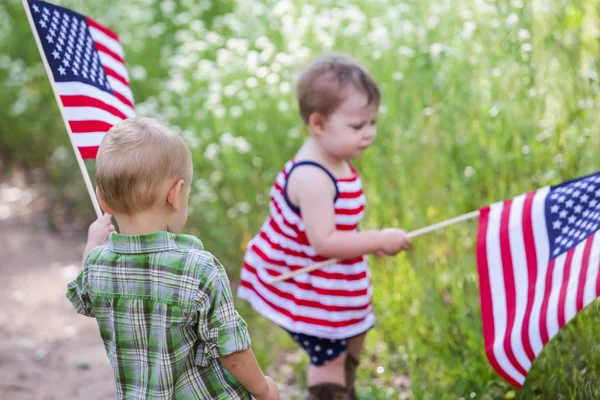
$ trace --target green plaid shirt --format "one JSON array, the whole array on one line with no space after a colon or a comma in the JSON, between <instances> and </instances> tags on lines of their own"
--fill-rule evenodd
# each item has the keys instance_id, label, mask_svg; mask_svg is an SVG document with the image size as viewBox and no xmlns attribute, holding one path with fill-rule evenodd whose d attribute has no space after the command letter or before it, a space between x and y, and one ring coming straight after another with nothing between
<instances>
[{"instance_id":1,"label":"green plaid shirt","mask_svg":"<svg viewBox=\"0 0 600 400\"><path fill-rule=\"evenodd\" d=\"M245 322L235 310L229 282L224 268L214 256L204 250L201 242L193 236L160 232L139 236L112 234L107 245L95 248L85 261L82 273L68 285L67 297L79 313L97 319L104 345L114 371L118 399L251 399L250 394L222 365L217 358L250 348L250 339Z\"/></svg>"}]
</instances>

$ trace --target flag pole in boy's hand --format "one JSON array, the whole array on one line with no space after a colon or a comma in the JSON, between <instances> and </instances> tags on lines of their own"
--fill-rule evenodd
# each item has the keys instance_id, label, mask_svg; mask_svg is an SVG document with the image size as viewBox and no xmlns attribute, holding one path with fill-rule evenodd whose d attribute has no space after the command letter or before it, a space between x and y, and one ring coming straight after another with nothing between
<instances>
[{"instance_id":1,"label":"flag pole in boy's hand","mask_svg":"<svg viewBox=\"0 0 600 400\"><path fill-rule=\"evenodd\" d=\"M453 224L475 218L479 217L479 210L478 210L445 221L422 228L409 233L408 236L412 238L434 231ZM278 276L268 282L268 284L273 284L290 279L299 275L323 268L327 266L332 265L340 261L337 259L331 259L287 273Z\"/></svg>"}]
</instances>

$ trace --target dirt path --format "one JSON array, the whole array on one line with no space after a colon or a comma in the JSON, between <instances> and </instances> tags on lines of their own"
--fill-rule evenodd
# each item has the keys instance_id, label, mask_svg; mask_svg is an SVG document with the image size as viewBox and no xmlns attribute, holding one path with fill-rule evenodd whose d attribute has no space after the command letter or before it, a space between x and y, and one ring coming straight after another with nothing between
<instances>
[{"instance_id":1,"label":"dirt path","mask_svg":"<svg viewBox=\"0 0 600 400\"><path fill-rule=\"evenodd\" d=\"M95 321L76 314L65 297L66 284L79 272L79 258L85 242L85 232L76 232L53 234L44 228L44 200L41 188L10 185L6 182L0 182L0 338L0 399L20 400L55 399L115 399L115 393L112 381L112 370L105 354Z\"/></svg>"}]
</instances>

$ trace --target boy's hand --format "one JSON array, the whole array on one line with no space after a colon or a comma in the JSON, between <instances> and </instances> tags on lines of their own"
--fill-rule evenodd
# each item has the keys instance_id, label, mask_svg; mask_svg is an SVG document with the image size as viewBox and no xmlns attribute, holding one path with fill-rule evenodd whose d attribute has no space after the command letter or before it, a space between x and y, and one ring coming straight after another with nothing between
<instances>
[{"instance_id":1,"label":"boy's hand","mask_svg":"<svg viewBox=\"0 0 600 400\"><path fill-rule=\"evenodd\" d=\"M104 245L107 243L109 235L115 231L115 227L111 222L112 215L107 213L106 213L91 224L88 230L88 240L87 247L91 248Z\"/></svg>"},{"instance_id":2,"label":"boy's hand","mask_svg":"<svg viewBox=\"0 0 600 400\"><path fill-rule=\"evenodd\" d=\"M278 387L274 380L268 376L265 376L266 379L268 387L268 392L260 396L256 396L256 400L279 400L280 398Z\"/></svg>"},{"instance_id":3,"label":"boy's hand","mask_svg":"<svg viewBox=\"0 0 600 400\"><path fill-rule=\"evenodd\" d=\"M406 232L400 229L385 229L381 231L382 240L381 241L381 249L377 253L378 257L380 254L389 255L394 255L403 250L407 250L410 246L412 242L410 238L406 233Z\"/></svg>"}]
</instances>

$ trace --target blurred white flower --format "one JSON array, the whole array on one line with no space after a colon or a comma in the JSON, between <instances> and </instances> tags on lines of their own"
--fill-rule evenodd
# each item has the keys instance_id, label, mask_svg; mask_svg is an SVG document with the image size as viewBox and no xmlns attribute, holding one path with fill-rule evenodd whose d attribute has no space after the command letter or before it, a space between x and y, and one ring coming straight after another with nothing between
<instances>
[{"instance_id":1,"label":"blurred white flower","mask_svg":"<svg viewBox=\"0 0 600 400\"><path fill-rule=\"evenodd\" d=\"M244 102L244 108L250 111L255 109L256 108L256 104L254 100L250 99L249 99Z\"/></svg>"},{"instance_id":2,"label":"blurred white flower","mask_svg":"<svg viewBox=\"0 0 600 400\"><path fill-rule=\"evenodd\" d=\"M250 143L243 137L239 136L234 138L234 142L233 144L236 149L241 153L246 153L250 151L251 147Z\"/></svg>"},{"instance_id":3,"label":"blurred white flower","mask_svg":"<svg viewBox=\"0 0 600 400\"><path fill-rule=\"evenodd\" d=\"M175 2L171 0L164 0L160 5L160 7L163 13L168 14L172 13L175 10L176 6Z\"/></svg>"},{"instance_id":4,"label":"blurred white flower","mask_svg":"<svg viewBox=\"0 0 600 400\"><path fill-rule=\"evenodd\" d=\"M246 81L246 86L249 88L253 88L257 87L258 83L258 80L254 77L249 77Z\"/></svg>"},{"instance_id":5,"label":"blurred white flower","mask_svg":"<svg viewBox=\"0 0 600 400\"><path fill-rule=\"evenodd\" d=\"M130 70L131 76L133 80L145 80L147 76L147 75L146 71L144 67L140 65L135 65L130 68Z\"/></svg>"},{"instance_id":6,"label":"blurred white flower","mask_svg":"<svg viewBox=\"0 0 600 400\"><path fill-rule=\"evenodd\" d=\"M422 110L422 114L425 116L430 116L434 114L434 109L431 107L427 107Z\"/></svg>"},{"instance_id":7,"label":"blurred white flower","mask_svg":"<svg viewBox=\"0 0 600 400\"><path fill-rule=\"evenodd\" d=\"M427 28L431 30L435 29L438 25L440 20L439 16L434 14L435 15L430 15L428 19L427 20Z\"/></svg>"},{"instance_id":8,"label":"blurred white flower","mask_svg":"<svg viewBox=\"0 0 600 400\"><path fill-rule=\"evenodd\" d=\"M518 32L518 36L521 41L524 41L530 38L531 36L530 32L528 30L521 28Z\"/></svg>"},{"instance_id":9,"label":"blurred white flower","mask_svg":"<svg viewBox=\"0 0 600 400\"><path fill-rule=\"evenodd\" d=\"M400 46L398 49L399 54L403 56L409 57L413 57L415 55L415 51L412 49L406 46Z\"/></svg>"},{"instance_id":10,"label":"blurred white flower","mask_svg":"<svg viewBox=\"0 0 600 400\"><path fill-rule=\"evenodd\" d=\"M285 101L280 101L278 104L278 110L282 112L285 112L289 110L289 104Z\"/></svg>"},{"instance_id":11,"label":"blurred white flower","mask_svg":"<svg viewBox=\"0 0 600 400\"><path fill-rule=\"evenodd\" d=\"M238 210L243 214L247 214L249 213L251 208L248 202L240 202L238 205Z\"/></svg>"},{"instance_id":12,"label":"blurred white flower","mask_svg":"<svg viewBox=\"0 0 600 400\"><path fill-rule=\"evenodd\" d=\"M280 79L279 75L275 73L270 73L266 78L265 80L267 84L272 85L279 83Z\"/></svg>"},{"instance_id":13,"label":"blurred white flower","mask_svg":"<svg viewBox=\"0 0 600 400\"><path fill-rule=\"evenodd\" d=\"M214 32L210 31L208 32L207 32L204 38L208 43L218 46L222 45L223 39L220 35Z\"/></svg>"},{"instance_id":14,"label":"blurred white flower","mask_svg":"<svg viewBox=\"0 0 600 400\"><path fill-rule=\"evenodd\" d=\"M508 27L511 27L517 25L519 22L519 18L516 14L512 13L507 17L506 23Z\"/></svg>"},{"instance_id":15,"label":"blurred white flower","mask_svg":"<svg viewBox=\"0 0 600 400\"><path fill-rule=\"evenodd\" d=\"M265 78L270 72L269 68L264 66L262 66L257 70L256 75L257 77L261 79Z\"/></svg>"},{"instance_id":16,"label":"blurred white flower","mask_svg":"<svg viewBox=\"0 0 600 400\"><path fill-rule=\"evenodd\" d=\"M471 21L467 21L463 24L462 37L467 40L472 38L473 34L477 28L477 26L475 22Z\"/></svg>"},{"instance_id":17,"label":"blurred white flower","mask_svg":"<svg viewBox=\"0 0 600 400\"><path fill-rule=\"evenodd\" d=\"M476 171L472 166L467 166L465 169L464 173L467 178L470 178L475 175Z\"/></svg>"},{"instance_id":18,"label":"blurred white flower","mask_svg":"<svg viewBox=\"0 0 600 400\"><path fill-rule=\"evenodd\" d=\"M206 148L204 153L204 157L210 161L216 161L218 157L219 150L219 146L218 145L214 143L210 143Z\"/></svg>"},{"instance_id":19,"label":"blurred white flower","mask_svg":"<svg viewBox=\"0 0 600 400\"><path fill-rule=\"evenodd\" d=\"M243 112L243 111L242 107L236 105L230 108L230 115L235 118L238 118L242 116Z\"/></svg>"},{"instance_id":20,"label":"blurred white flower","mask_svg":"<svg viewBox=\"0 0 600 400\"><path fill-rule=\"evenodd\" d=\"M223 90L223 94L224 92L225 96L231 97L235 95L237 91L237 89L236 85L232 84L229 85L227 85Z\"/></svg>"},{"instance_id":21,"label":"blurred white flower","mask_svg":"<svg viewBox=\"0 0 600 400\"><path fill-rule=\"evenodd\" d=\"M399 81L403 80L404 76L405 75L401 72L399 71L392 73L392 77L395 81Z\"/></svg>"},{"instance_id":22,"label":"blurred white flower","mask_svg":"<svg viewBox=\"0 0 600 400\"><path fill-rule=\"evenodd\" d=\"M219 183L222 179L222 175L223 176L220 170L215 170L210 174L209 179L210 183L214 185L215 184Z\"/></svg>"},{"instance_id":23,"label":"blurred white flower","mask_svg":"<svg viewBox=\"0 0 600 400\"><path fill-rule=\"evenodd\" d=\"M439 58L439 57L441 53L445 48L445 47L443 44L439 43L433 43L430 47L429 51L432 57L435 59Z\"/></svg>"},{"instance_id":24,"label":"blurred white flower","mask_svg":"<svg viewBox=\"0 0 600 400\"><path fill-rule=\"evenodd\" d=\"M473 13L470 9L466 8L462 8L460 12L462 18L466 20L470 20L473 19Z\"/></svg>"},{"instance_id":25,"label":"blurred white flower","mask_svg":"<svg viewBox=\"0 0 600 400\"><path fill-rule=\"evenodd\" d=\"M186 93L189 88L189 83L185 77L181 76L173 76L166 84L166 88L178 94L178 95L182 95Z\"/></svg>"},{"instance_id":26,"label":"blurred white flower","mask_svg":"<svg viewBox=\"0 0 600 400\"><path fill-rule=\"evenodd\" d=\"M228 147L230 147L233 145L234 139L233 135L231 133L227 132L226 132L222 134L219 139L221 145Z\"/></svg>"},{"instance_id":27,"label":"blurred white flower","mask_svg":"<svg viewBox=\"0 0 600 400\"><path fill-rule=\"evenodd\" d=\"M285 81L280 84L280 91L282 94L286 94L290 92L291 90L291 86L289 82Z\"/></svg>"},{"instance_id":28,"label":"blurred white flower","mask_svg":"<svg viewBox=\"0 0 600 400\"><path fill-rule=\"evenodd\" d=\"M213 111L213 115L217 118L219 118L219 119L224 117L226 113L226 108L222 105L218 104L212 111Z\"/></svg>"},{"instance_id":29,"label":"blurred white flower","mask_svg":"<svg viewBox=\"0 0 600 400\"><path fill-rule=\"evenodd\" d=\"M530 52L534 49L533 48L531 44L532 43L524 43L521 47L521 51L524 52Z\"/></svg>"},{"instance_id":30,"label":"blurred white flower","mask_svg":"<svg viewBox=\"0 0 600 400\"><path fill-rule=\"evenodd\" d=\"M494 104L491 108L489 112L489 116L493 118L494 118L498 115L500 111L500 107L498 105Z\"/></svg>"}]
</instances>

